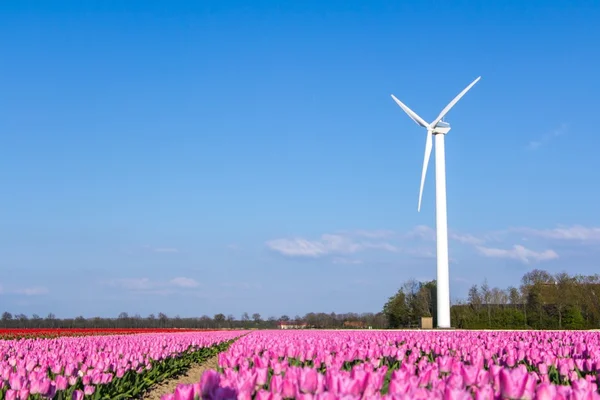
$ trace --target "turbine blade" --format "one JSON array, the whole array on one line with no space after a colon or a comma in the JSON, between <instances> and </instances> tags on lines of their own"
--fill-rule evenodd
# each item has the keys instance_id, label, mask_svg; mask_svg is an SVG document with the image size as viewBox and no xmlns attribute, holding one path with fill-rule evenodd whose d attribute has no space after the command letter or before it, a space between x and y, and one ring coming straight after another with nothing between
<instances>
[{"instance_id":1,"label":"turbine blade","mask_svg":"<svg viewBox=\"0 0 600 400\"><path fill-rule=\"evenodd\" d=\"M430 127L433 128L450 110L464 95L468 91L481 79L481 76L479 76L469 85L461 92L446 106L435 120L431 123Z\"/></svg>"},{"instance_id":2,"label":"turbine blade","mask_svg":"<svg viewBox=\"0 0 600 400\"><path fill-rule=\"evenodd\" d=\"M432 150L432 136L433 136L432 132L429 128L427 131L427 135L425 149L424 159L422 173L420 189L419 196L418 209L418 213L420 210L424 185L428 164Z\"/></svg>"},{"instance_id":3,"label":"turbine blade","mask_svg":"<svg viewBox=\"0 0 600 400\"><path fill-rule=\"evenodd\" d=\"M396 103L407 113L409 117L419 125L423 127L428 127L428 124L419 116L413 111L409 108L392 94L391 96Z\"/></svg>"}]
</instances>

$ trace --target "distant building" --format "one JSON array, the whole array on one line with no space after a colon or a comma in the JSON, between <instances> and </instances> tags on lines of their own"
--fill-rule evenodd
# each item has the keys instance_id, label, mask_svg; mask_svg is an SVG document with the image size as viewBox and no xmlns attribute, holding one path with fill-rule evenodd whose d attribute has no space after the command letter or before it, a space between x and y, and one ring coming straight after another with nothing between
<instances>
[{"instance_id":1,"label":"distant building","mask_svg":"<svg viewBox=\"0 0 600 400\"><path fill-rule=\"evenodd\" d=\"M291 321L290 322L286 322L280 321L279 324L279 328L282 329L306 329L308 324L304 323Z\"/></svg>"},{"instance_id":2,"label":"distant building","mask_svg":"<svg viewBox=\"0 0 600 400\"><path fill-rule=\"evenodd\" d=\"M343 325L345 329L346 328L365 328L366 324L364 322L360 321L345 321Z\"/></svg>"}]
</instances>

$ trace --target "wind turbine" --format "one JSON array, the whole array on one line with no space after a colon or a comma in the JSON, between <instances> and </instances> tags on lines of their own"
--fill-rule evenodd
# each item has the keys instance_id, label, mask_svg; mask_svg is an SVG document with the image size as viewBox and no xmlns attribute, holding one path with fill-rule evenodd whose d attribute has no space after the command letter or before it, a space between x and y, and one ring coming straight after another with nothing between
<instances>
[{"instance_id":1,"label":"wind turbine","mask_svg":"<svg viewBox=\"0 0 600 400\"><path fill-rule=\"evenodd\" d=\"M437 322L438 328L450 328L450 305L449 272L448 241L446 189L445 156L445 136L451 128L449 123L442 121L444 117L457 102L482 78L478 77L461 92L445 107L434 121L429 124L392 94L393 99L408 115L414 121L419 125L427 129L424 159L422 171L418 205L418 211L420 211L423 190L428 164L432 149L432 137L435 136L435 168L436 190L436 229L437 251Z\"/></svg>"}]
</instances>

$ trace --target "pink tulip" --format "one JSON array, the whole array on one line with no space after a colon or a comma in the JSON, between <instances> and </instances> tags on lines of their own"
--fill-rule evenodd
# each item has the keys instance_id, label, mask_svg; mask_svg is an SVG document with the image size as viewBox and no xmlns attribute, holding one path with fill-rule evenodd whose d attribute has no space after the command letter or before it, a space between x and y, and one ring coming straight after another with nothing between
<instances>
[{"instance_id":1,"label":"pink tulip","mask_svg":"<svg viewBox=\"0 0 600 400\"><path fill-rule=\"evenodd\" d=\"M24 376L14 374L10 377L9 382L10 388L15 390L19 390L24 387L25 383L25 379Z\"/></svg>"},{"instance_id":2,"label":"pink tulip","mask_svg":"<svg viewBox=\"0 0 600 400\"><path fill-rule=\"evenodd\" d=\"M263 389L260 389L256 394L255 400L270 400L272 395L271 393Z\"/></svg>"},{"instance_id":3,"label":"pink tulip","mask_svg":"<svg viewBox=\"0 0 600 400\"><path fill-rule=\"evenodd\" d=\"M491 400L495 399L495 394L493 389L491 385L488 384L481 387L475 391L475 400Z\"/></svg>"},{"instance_id":4,"label":"pink tulip","mask_svg":"<svg viewBox=\"0 0 600 400\"><path fill-rule=\"evenodd\" d=\"M80 390L75 390L72 395L72 400L83 400L84 396L84 392Z\"/></svg>"},{"instance_id":5,"label":"pink tulip","mask_svg":"<svg viewBox=\"0 0 600 400\"><path fill-rule=\"evenodd\" d=\"M174 396L175 394L175 400L194 400L194 389L192 385L190 384L178 384L175 390Z\"/></svg>"},{"instance_id":6,"label":"pink tulip","mask_svg":"<svg viewBox=\"0 0 600 400\"><path fill-rule=\"evenodd\" d=\"M84 388L84 394L86 395L90 395L94 393L95 389L95 387L90 385L85 385Z\"/></svg>"},{"instance_id":7,"label":"pink tulip","mask_svg":"<svg viewBox=\"0 0 600 400\"><path fill-rule=\"evenodd\" d=\"M555 398L556 396L556 388L555 386L551 384L544 383L542 384L537 386L536 393L536 399L539 400L550 400Z\"/></svg>"},{"instance_id":8,"label":"pink tulip","mask_svg":"<svg viewBox=\"0 0 600 400\"><path fill-rule=\"evenodd\" d=\"M447 379L446 386L455 389L460 389L464 388L464 381L461 375L455 374L453 374Z\"/></svg>"},{"instance_id":9,"label":"pink tulip","mask_svg":"<svg viewBox=\"0 0 600 400\"><path fill-rule=\"evenodd\" d=\"M212 395L218 386L219 386L220 378L219 374L213 370L206 370L201 377L200 383L202 388L202 395L204 399L204 397Z\"/></svg>"},{"instance_id":10,"label":"pink tulip","mask_svg":"<svg viewBox=\"0 0 600 400\"><path fill-rule=\"evenodd\" d=\"M194 397L198 397L198 398L202 399L202 384L200 382L192 384L194 395Z\"/></svg>"},{"instance_id":11,"label":"pink tulip","mask_svg":"<svg viewBox=\"0 0 600 400\"><path fill-rule=\"evenodd\" d=\"M30 392L28 389L23 388L18 391L18 398L21 400L26 400L29 398Z\"/></svg>"},{"instance_id":12,"label":"pink tulip","mask_svg":"<svg viewBox=\"0 0 600 400\"><path fill-rule=\"evenodd\" d=\"M283 380L282 389L281 393L284 398L293 398L295 397L298 390L296 383L290 379L284 378Z\"/></svg>"},{"instance_id":13,"label":"pink tulip","mask_svg":"<svg viewBox=\"0 0 600 400\"><path fill-rule=\"evenodd\" d=\"M465 386L470 386L475 385L477 381L477 377L480 370L480 368L476 366L474 366L462 364L461 367L461 372Z\"/></svg>"},{"instance_id":14,"label":"pink tulip","mask_svg":"<svg viewBox=\"0 0 600 400\"><path fill-rule=\"evenodd\" d=\"M273 393L281 393L283 384L283 379L281 375L273 375L270 382L270 392Z\"/></svg>"},{"instance_id":15,"label":"pink tulip","mask_svg":"<svg viewBox=\"0 0 600 400\"><path fill-rule=\"evenodd\" d=\"M300 388L301 392L306 393L312 393L312 394L316 393L318 385L318 375L317 371L311 368L305 368L301 371L300 380Z\"/></svg>"},{"instance_id":16,"label":"pink tulip","mask_svg":"<svg viewBox=\"0 0 600 400\"><path fill-rule=\"evenodd\" d=\"M444 393L443 398L445 400L472 400L472 395L471 397L470 393L463 389L447 387Z\"/></svg>"}]
</instances>

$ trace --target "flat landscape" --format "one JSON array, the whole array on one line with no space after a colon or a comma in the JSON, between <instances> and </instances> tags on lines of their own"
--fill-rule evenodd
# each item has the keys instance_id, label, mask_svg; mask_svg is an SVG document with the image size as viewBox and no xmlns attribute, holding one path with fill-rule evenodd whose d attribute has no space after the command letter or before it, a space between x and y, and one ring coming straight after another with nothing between
<instances>
[{"instance_id":1,"label":"flat landscape","mask_svg":"<svg viewBox=\"0 0 600 400\"><path fill-rule=\"evenodd\" d=\"M600 108L600 0L539 1L389 0L285 1L277 0L0 0L0 400L600 400L600 191L598 161L600 137L592 126Z\"/></svg>"},{"instance_id":2,"label":"flat landscape","mask_svg":"<svg viewBox=\"0 0 600 400\"><path fill-rule=\"evenodd\" d=\"M600 399L598 388L600 369L600 334L583 331L464 331L368 330L330 331L326 330L201 331L87 335L51 338L25 338L0 341L0 385L3 399L162 399L171 400L228 399L541 399Z\"/></svg>"}]
</instances>

